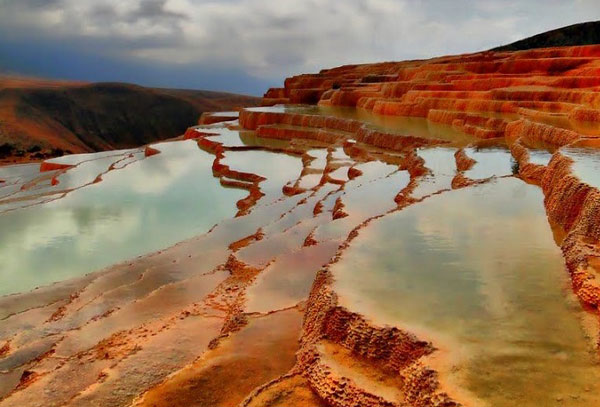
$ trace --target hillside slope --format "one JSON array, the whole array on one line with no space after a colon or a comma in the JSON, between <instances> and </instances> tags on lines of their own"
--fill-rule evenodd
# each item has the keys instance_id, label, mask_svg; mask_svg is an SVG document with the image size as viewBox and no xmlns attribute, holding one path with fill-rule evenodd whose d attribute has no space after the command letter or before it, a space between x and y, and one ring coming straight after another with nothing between
<instances>
[{"instance_id":1,"label":"hillside slope","mask_svg":"<svg viewBox=\"0 0 600 407\"><path fill-rule=\"evenodd\" d=\"M10 156L38 158L42 156L59 155L61 151L88 152L131 147L176 136L183 133L187 127L196 123L200 114L206 111L225 110L257 104L258 98L234 94L204 91L148 88L124 83L97 83L91 84L47 81L35 79L0 77L0 158Z\"/></svg>"},{"instance_id":2,"label":"hillside slope","mask_svg":"<svg viewBox=\"0 0 600 407\"><path fill-rule=\"evenodd\" d=\"M498 47L493 49L495 51L515 51L539 48L566 46L589 45L600 43L600 21L593 21L568 26L535 35L515 42L510 44Z\"/></svg>"}]
</instances>

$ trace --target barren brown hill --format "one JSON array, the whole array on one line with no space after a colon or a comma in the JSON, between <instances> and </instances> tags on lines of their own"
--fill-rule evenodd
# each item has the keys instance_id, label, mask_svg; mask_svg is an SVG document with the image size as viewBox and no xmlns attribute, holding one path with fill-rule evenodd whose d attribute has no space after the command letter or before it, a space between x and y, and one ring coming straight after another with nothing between
<instances>
[{"instance_id":1,"label":"barren brown hill","mask_svg":"<svg viewBox=\"0 0 600 407\"><path fill-rule=\"evenodd\" d=\"M63 152L88 152L133 147L157 140L171 138L184 132L186 128L197 122L199 116L205 111L228 110L238 107L256 104L256 97L208 91L148 88L125 83L85 83L14 77L0 77L0 78L0 157L40 158L44 156L59 155Z\"/></svg>"}]
</instances>

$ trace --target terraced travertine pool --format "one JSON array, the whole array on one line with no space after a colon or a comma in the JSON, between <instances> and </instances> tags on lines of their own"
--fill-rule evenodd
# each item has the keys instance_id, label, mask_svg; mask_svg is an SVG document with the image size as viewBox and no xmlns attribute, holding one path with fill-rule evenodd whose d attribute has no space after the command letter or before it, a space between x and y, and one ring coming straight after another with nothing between
<instances>
[{"instance_id":1,"label":"terraced travertine pool","mask_svg":"<svg viewBox=\"0 0 600 407\"><path fill-rule=\"evenodd\" d=\"M549 227L542 187L523 180L505 139L479 140L452 128L418 119L385 120L351 109L280 106L248 109L241 115L273 115L279 122L261 124L278 130L264 133L243 126L248 119L232 120L236 112L223 113L223 122L190 129L183 138L153 145L158 152L140 149L62 157L39 164L0 167L0 406L188 406L201 401L203 405L329 405L408 406L459 402L467 406L597 406L600 402L600 369L597 351L597 316L583 306L573 292L562 254L564 232ZM546 169L555 151L573 158L572 173L594 187L595 149L530 149L530 162ZM340 128L326 134L314 130L315 117L326 117ZM362 122L366 127L354 133L346 120ZM292 123L282 122L289 113L297 116Z\"/></svg>"},{"instance_id":2,"label":"terraced travertine pool","mask_svg":"<svg viewBox=\"0 0 600 407\"><path fill-rule=\"evenodd\" d=\"M585 313L570 292L561 254L553 238L542 203L543 197L540 189L513 178L504 178L482 185L443 194L375 221L363 230L332 269L341 305L360 313L380 325L402 326L421 337L432 340L450 360L444 368L454 386L468 391L477 401L475 405L510 406L568 405L573 406L590 406L599 402L600 367L596 358L594 335L584 329Z\"/></svg>"},{"instance_id":3,"label":"terraced travertine pool","mask_svg":"<svg viewBox=\"0 0 600 407\"><path fill-rule=\"evenodd\" d=\"M2 266L0 274L0 295L26 291L36 287L82 275L136 256L164 248L187 238L206 232L216 223L235 214L235 202L243 197L243 191L221 187L210 171L213 158L191 141L155 144L161 153L151 157L134 157L127 163L129 151L106 157L102 153L83 156L64 157L53 161L77 165L57 177L58 185L36 189L25 189L4 197L0 204L0 262ZM17 176L27 168L40 165L27 165L2 168L2 176ZM100 174L103 180L94 182ZM29 199L21 198L28 193ZM16 181L19 186L24 182Z\"/></svg>"}]
</instances>

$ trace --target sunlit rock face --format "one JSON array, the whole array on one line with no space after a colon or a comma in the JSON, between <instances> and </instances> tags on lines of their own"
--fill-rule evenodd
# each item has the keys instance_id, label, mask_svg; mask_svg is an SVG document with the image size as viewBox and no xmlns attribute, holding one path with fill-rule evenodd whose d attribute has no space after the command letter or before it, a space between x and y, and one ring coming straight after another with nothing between
<instances>
[{"instance_id":1,"label":"sunlit rock face","mask_svg":"<svg viewBox=\"0 0 600 407\"><path fill-rule=\"evenodd\" d=\"M600 98L595 87L600 86L600 45L587 46L540 49L516 52L484 52L475 54L444 57L421 61L394 62L346 66L323 70L317 74L306 74L288 78L284 88L268 90L263 100L265 104L282 103L313 103L322 106L351 106L383 115L428 118L432 121L447 124L480 138L502 137L508 120L493 116L500 114L511 115L511 119L520 118L537 122L543 122L585 133L597 133L598 128L593 124L600 119Z\"/></svg>"},{"instance_id":2,"label":"sunlit rock face","mask_svg":"<svg viewBox=\"0 0 600 407\"><path fill-rule=\"evenodd\" d=\"M341 67L287 79L284 87L266 92L263 107L206 114L180 138L135 149L65 156L40 163L0 167L0 407L9 406L516 406L599 406L600 365L597 357L600 253L600 205L597 124L600 47L589 46L516 52L490 52L429 60Z\"/></svg>"}]
</instances>

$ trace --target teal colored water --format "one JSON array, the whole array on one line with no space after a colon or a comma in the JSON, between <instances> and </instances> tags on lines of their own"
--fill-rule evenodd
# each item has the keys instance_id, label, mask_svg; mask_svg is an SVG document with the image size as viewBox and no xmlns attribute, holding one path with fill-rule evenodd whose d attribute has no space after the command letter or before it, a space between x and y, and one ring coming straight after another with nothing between
<instances>
[{"instance_id":1,"label":"teal colored water","mask_svg":"<svg viewBox=\"0 0 600 407\"><path fill-rule=\"evenodd\" d=\"M200 150L193 140L156 144L160 154L133 162L121 169L109 171L102 177L102 181L73 191L61 198L47 203L0 214L0 295L26 291L36 287L88 273L138 255L167 247L177 242L205 232L222 219L233 216L236 212L235 202L247 195L246 191L222 187L210 170L215 157ZM105 157L95 161L90 161L78 171L68 171L60 176L61 185L77 185L95 178L99 171L106 171L110 164Z\"/></svg>"},{"instance_id":2,"label":"teal colored water","mask_svg":"<svg viewBox=\"0 0 600 407\"><path fill-rule=\"evenodd\" d=\"M508 177L475 187L440 194L378 220L364 228L332 269L341 304L377 323L401 327L431 341L440 349L442 380L457 395L476 400L472 405L510 406L599 406L600 369L592 340L583 326L585 314L571 293L561 253L552 238L542 203L543 196L539 188Z\"/></svg>"}]
</instances>

